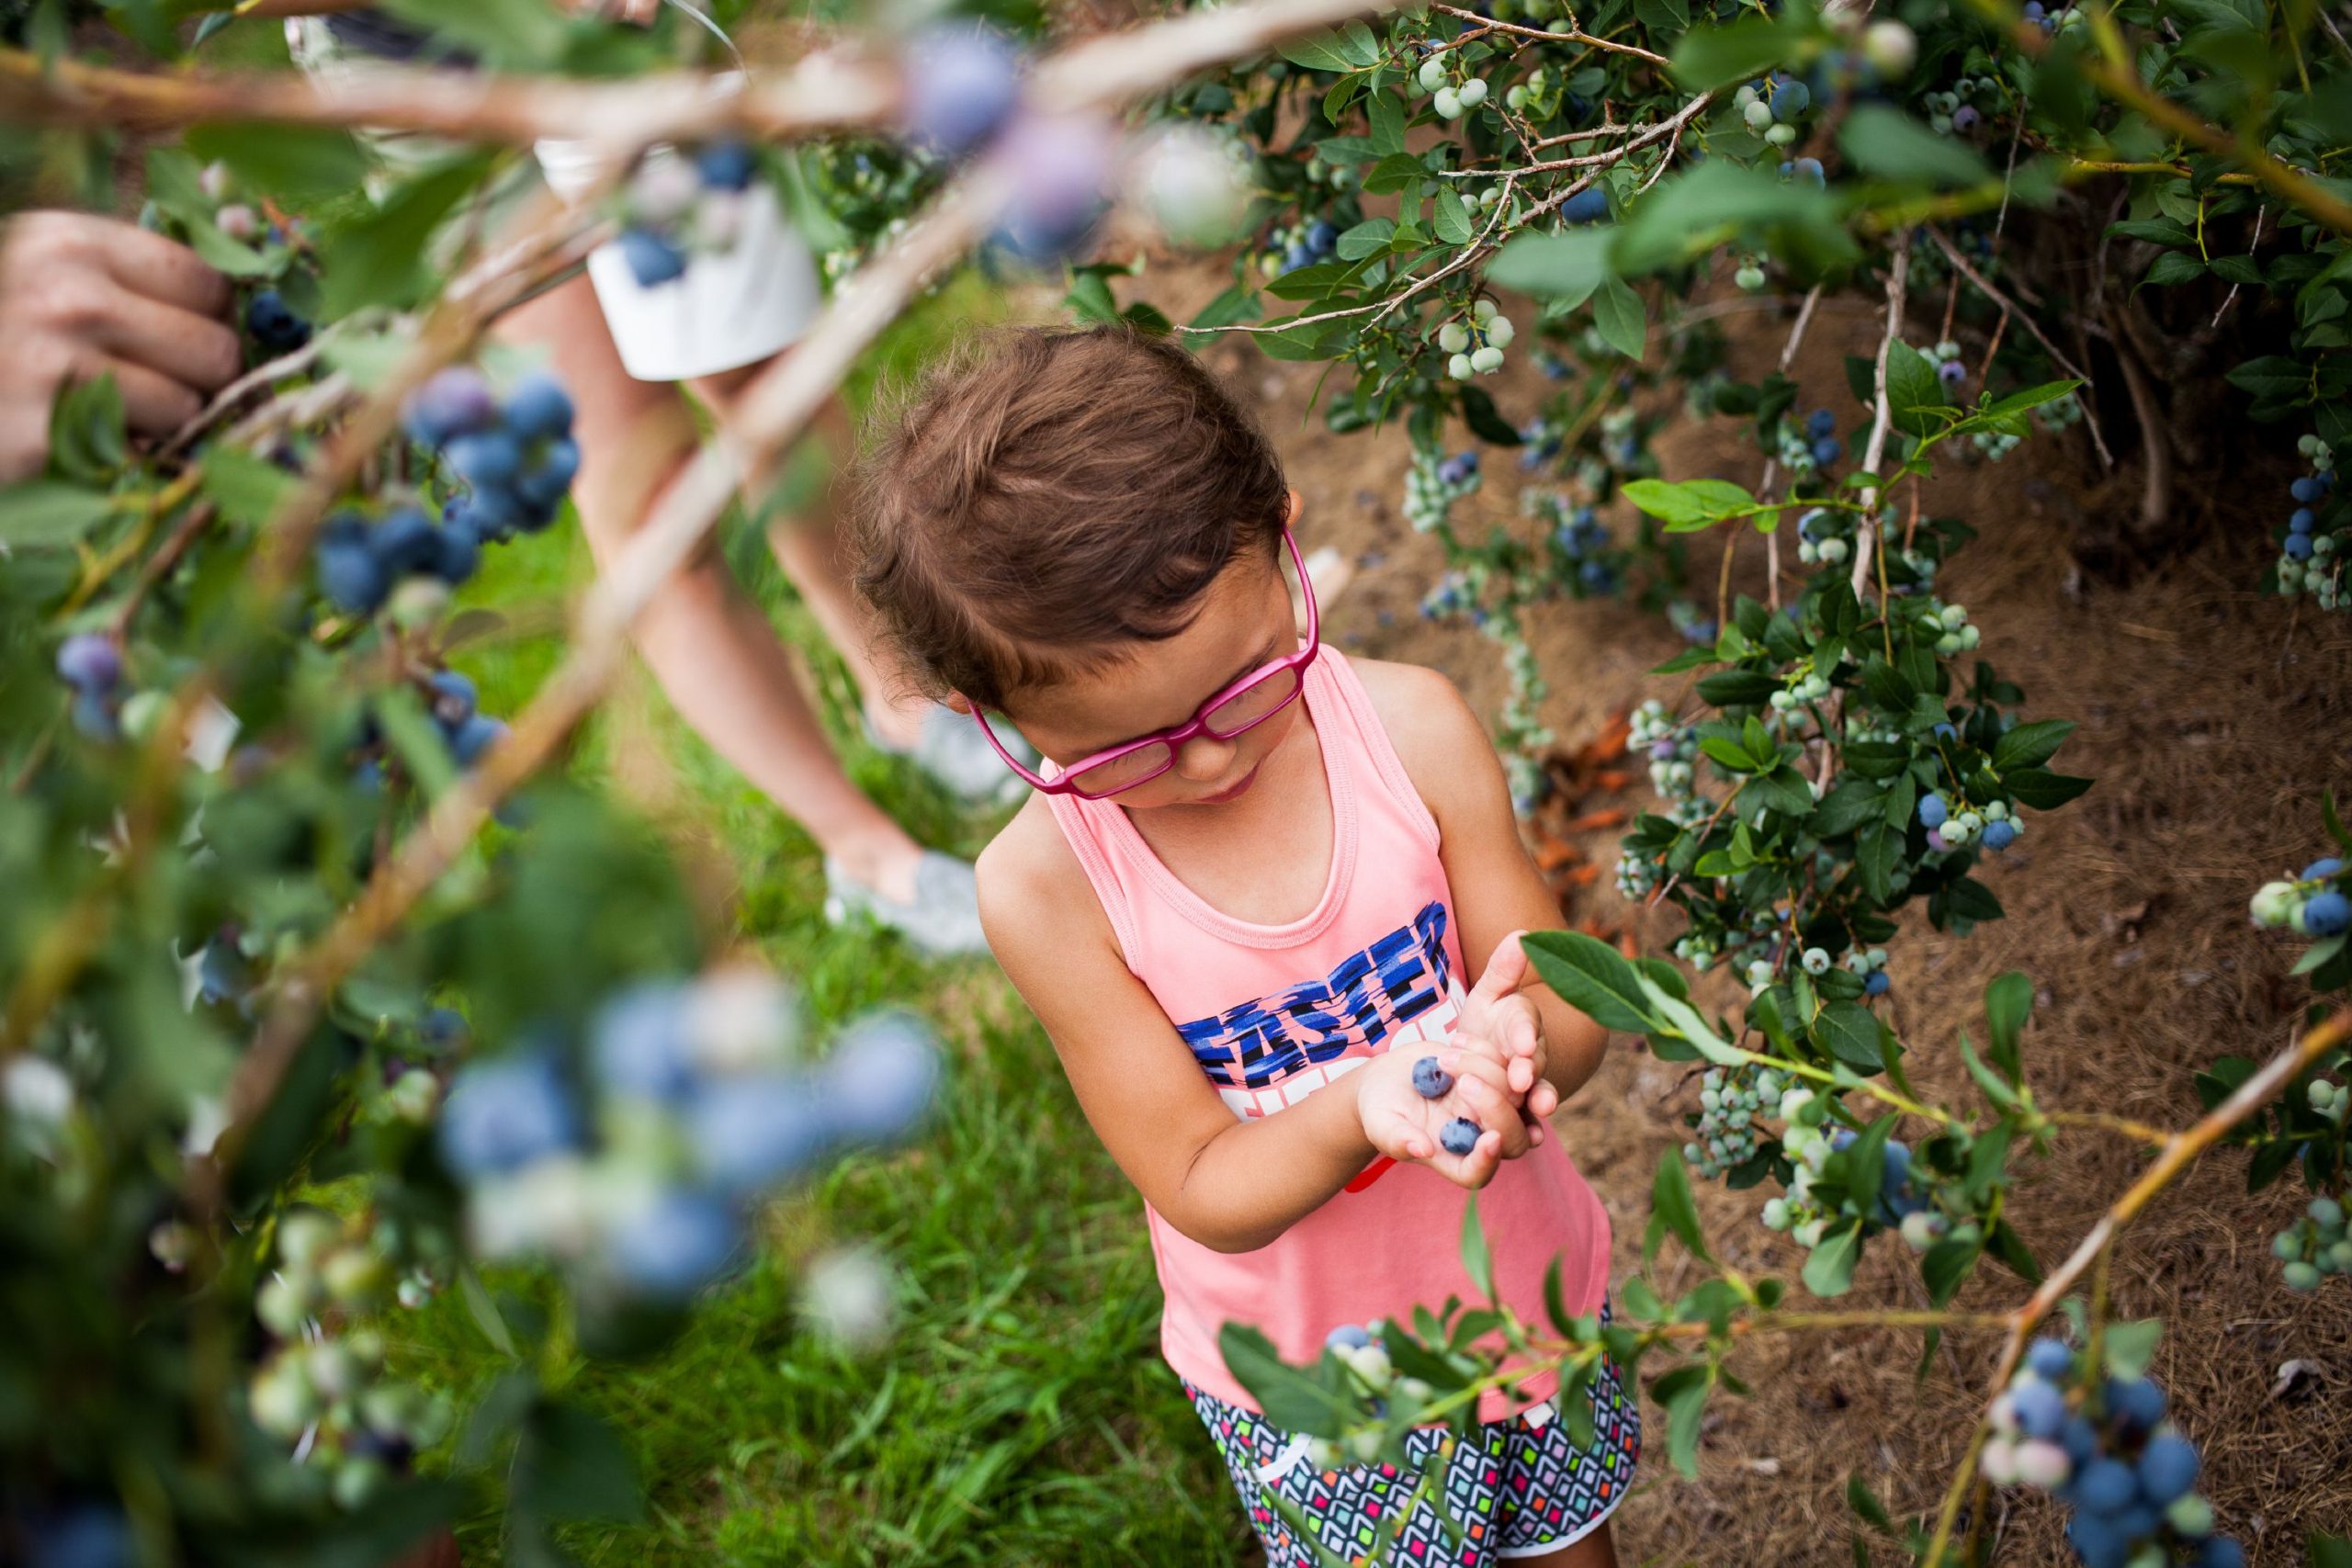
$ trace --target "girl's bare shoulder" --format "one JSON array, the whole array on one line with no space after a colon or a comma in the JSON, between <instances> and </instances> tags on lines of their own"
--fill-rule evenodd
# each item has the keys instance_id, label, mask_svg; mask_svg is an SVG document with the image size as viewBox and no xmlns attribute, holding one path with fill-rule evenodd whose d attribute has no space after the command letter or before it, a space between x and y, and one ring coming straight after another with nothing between
<instances>
[{"instance_id":1,"label":"girl's bare shoulder","mask_svg":"<svg viewBox=\"0 0 2352 1568\"><path fill-rule=\"evenodd\" d=\"M1491 750L1491 740L1456 686L1444 673L1423 666L1384 660L1351 658L1350 661L1400 759L1419 784L1423 769L1460 764L1464 747Z\"/></svg>"},{"instance_id":2,"label":"girl's bare shoulder","mask_svg":"<svg viewBox=\"0 0 2352 1568\"><path fill-rule=\"evenodd\" d=\"M1106 942L1112 938L1110 924L1081 863L1055 819L1046 795L1034 793L978 856L977 870L982 922L1001 962L1006 955L999 931L1024 933L1015 940L1024 946L1045 932L1058 942L1082 932L1098 931Z\"/></svg>"}]
</instances>

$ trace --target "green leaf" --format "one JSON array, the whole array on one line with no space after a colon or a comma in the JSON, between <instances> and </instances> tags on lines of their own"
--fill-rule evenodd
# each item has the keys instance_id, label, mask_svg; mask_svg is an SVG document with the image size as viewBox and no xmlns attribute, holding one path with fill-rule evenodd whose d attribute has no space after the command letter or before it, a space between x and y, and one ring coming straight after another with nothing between
<instances>
[{"instance_id":1,"label":"green leaf","mask_svg":"<svg viewBox=\"0 0 2352 1568\"><path fill-rule=\"evenodd\" d=\"M271 271L270 264L251 245L232 238L209 223L196 222L189 225L187 231L190 248L208 265L229 276L252 278L264 276Z\"/></svg>"},{"instance_id":2,"label":"green leaf","mask_svg":"<svg viewBox=\"0 0 2352 1568\"><path fill-rule=\"evenodd\" d=\"M112 499L105 493L57 481L33 480L0 489L0 544L13 549L47 548L74 544L107 517L113 510Z\"/></svg>"},{"instance_id":3,"label":"green leaf","mask_svg":"<svg viewBox=\"0 0 2352 1568\"><path fill-rule=\"evenodd\" d=\"M1466 1274L1488 1300L1494 1299L1491 1256L1480 1224L1476 1194L1473 1192L1466 1196L1459 1245L1462 1261Z\"/></svg>"},{"instance_id":4,"label":"green leaf","mask_svg":"<svg viewBox=\"0 0 2352 1568\"><path fill-rule=\"evenodd\" d=\"M276 515L290 492L300 486L300 479L277 464L253 453L224 446L214 446L204 454L200 472L200 490L228 521L256 527Z\"/></svg>"},{"instance_id":5,"label":"green leaf","mask_svg":"<svg viewBox=\"0 0 2352 1568\"><path fill-rule=\"evenodd\" d=\"M1431 220L1432 231L1444 243L1457 246L1468 243L1474 231L1474 224L1470 214L1455 186L1450 183L1440 186L1437 192Z\"/></svg>"},{"instance_id":6,"label":"green leaf","mask_svg":"<svg viewBox=\"0 0 2352 1568\"><path fill-rule=\"evenodd\" d=\"M1338 73L1347 73L1371 62L1357 62L1351 58L1342 35L1336 30L1285 39L1276 44L1276 51L1286 62L1310 69Z\"/></svg>"},{"instance_id":7,"label":"green leaf","mask_svg":"<svg viewBox=\"0 0 2352 1568\"><path fill-rule=\"evenodd\" d=\"M2059 774L2042 769L2025 769L2007 773L2003 781L2015 801L2036 809L2052 809L2075 799L2090 788L2093 782L2089 779Z\"/></svg>"},{"instance_id":8,"label":"green leaf","mask_svg":"<svg viewBox=\"0 0 2352 1568\"><path fill-rule=\"evenodd\" d=\"M2018 1105L2018 1096L2010 1084L1996 1074L1985 1065L1974 1050L1966 1032L1963 1029L1958 1035L1959 1049L1964 1065L1979 1087L1995 1104L2006 1111Z\"/></svg>"},{"instance_id":9,"label":"green leaf","mask_svg":"<svg viewBox=\"0 0 2352 1568\"><path fill-rule=\"evenodd\" d=\"M1755 497L1742 487L1730 481L1708 479L1672 482L1645 478L1634 479L1623 486L1623 493L1642 511L1665 522L1670 531L1688 531L1705 526L1756 505Z\"/></svg>"},{"instance_id":10,"label":"green leaf","mask_svg":"<svg viewBox=\"0 0 2352 1568\"><path fill-rule=\"evenodd\" d=\"M1393 93L1381 89L1369 95L1365 105L1370 131L1370 139L1376 155L1384 156L1406 152L1405 129L1408 113L1403 102Z\"/></svg>"},{"instance_id":11,"label":"green leaf","mask_svg":"<svg viewBox=\"0 0 2352 1568\"><path fill-rule=\"evenodd\" d=\"M1886 376L1888 407L1894 426L1907 434L1924 437L1941 429L1942 421L1928 411L1943 411L1948 408L1935 370L1918 351L1899 341L1888 344Z\"/></svg>"},{"instance_id":12,"label":"green leaf","mask_svg":"<svg viewBox=\"0 0 2352 1568\"><path fill-rule=\"evenodd\" d=\"M2299 976L2310 974L2323 966L2346 949L2347 934L2339 934L2321 941L2306 951L2290 971L2291 976Z\"/></svg>"},{"instance_id":13,"label":"green leaf","mask_svg":"<svg viewBox=\"0 0 2352 1568\"><path fill-rule=\"evenodd\" d=\"M493 160L490 154L466 153L401 186L379 208L330 235L320 247L325 316L331 321L370 304L407 305L421 296L433 280L425 260L427 245L442 220L485 179Z\"/></svg>"},{"instance_id":14,"label":"green leaf","mask_svg":"<svg viewBox=\"0 0 2352 1568\"><path fill-rule=\"evenodd\" d=\"M1283 1362L1264 1333L1253 1325L1229 1321L1219 1329L1219 1347L1228 1371L1250 1392L1268 1418L1279 1427L1296 1433L1335 1438L1342 1435L1351 1414L1351 1403L1302 1370Z\"/></svg>"},{"instance_id":15,"label":"green leaf","mask_svg":"<svg viewBox=\"0 0 2352 1568\"><path fill-rule=\"evenodd\" d=\"M1824 1007L1815 1022L1816 1038L1833 1057L1864 1073L1875 1073L1883 1066L1880 1042L1881 1023L1875 1014L1857 1001L1831 1001Z\"/></svg>"},{"instance_id":16,"label":"green leaf","mask_svg":"<svg viewBox=\"0 0 2352 1568\"><path fill-rule=\"evenodd\" d=\"M1489 444L1508 447L1522 446L1521 435L1498 411L1490 395L1479 387L1464 383L1459 389L1457 400L1463 419L1472 432Z\"/></svg>"},{"instance_id":17,"label":"green leaf","mask_svg":"<svg viewBox=\"0 0 2352 1568\"><path fill-rule=\"evenodd\" d=\"M1592 302L1594 325L1607 343L1627 357L1637 362L1643 360L1647 316L1642 298L1621 279L1611 276L1604 278Z\"/></svg>"},{"instance_id":18,"label":"green leaf","mask_svg":"<svg viewBox=\"0 0 2352 1568\"><path fill-rule=\"evenodd\" d=\"M1668 176L1651 190L1620 226L1611 256L1623 276L1643 276L1712 250L1731 235L1748 230L1765 230L1773 253L1824 267L1851 260L1857 249L1843 225L1838 199L1808 184L1784 184L1770 174L1723 159L1711 159Z\"/></svg>"},{"instance_id":19,"label":"green leaf","mask_svg":"<svg viewBox=\"0 0 2352 1568\"><path fill-rule=\"evenodd\" d=\"M1686 33L1674 44L1672 71L1678 82L1693 92L1709 91L1758 75L1787 59L1801 40L1801 32L1781 17L1744 15L1728 25L1707 28Z\"/></svg>"},{"instance_id":20,"label":"green leaf","mask_svg":"<svg viewBox=\"0 0 2352 1568\"><path fill-rule=\"evenodd\" d=\"M1784 763L1766 773L1757 775L1748 785L1742 800L1751 800L1771 810L1792 817L1808 817L1816 804L1810 784L1792 766Z\"/></svg>"},{"instance_id":21,"label":"green leaf","mask_svg":"<svg viewBox=\"0 0 2352 1568\"><path fill-rule=\"evenodd\" d=\"M1701 737L1699 743L1702 752L1730 772L1737 773L1753 773L1758 765L1743 746L1724 737L1710 735Z\"/></svg>"},{"instance_id":22,"label":"green leaf","mask_svg":"<svg viewBox=\"0 0 2352 1568\"><path fill-rule=\"evenodd\" d=\"M1973 186L1989 181L1993 175L1983 160L1962 138L1939 134L1906 113L1885 104L1866 103L1856 106L1838 132L1838 145L1851 164L1863 173L1890 181L1931 187Z\"/></svg>"},{"instance_id":23,"label":"green leaf","mask_svg":"<svg viewBox=\"0 0 2352 1568\"><path fill-rule=\"evenodd\" d=\"M1694 1364L1679 1367L1658 1378L1650 1390L1653 1397L1668 1414L1668 1450L1670 1461L1685 1476L1695 1481L1698 1476L1697 1456L1705 1403L1712 1385L1713 1371L1709 1365Z\"/></svg>"},{"instance_id":24,"label":"green leaf","mask_svg":"<svg viewBox=\"0 0 2352 1568\"><path fill-rule=\"evenodd\" d=\"M1661 1027L1635 967L1608 943L1581 932L1555 931L1532 933L1522 939L1522 944L1540 978L1562 999L1589 1016L1605 1029L1645 1035Z\"/></svg>"},{"instance_id":25,"label":"green leaf","mask_svg":"<svg viewBox=\"0 0 2352 1568\"><path fill-rule=\"evenodd\" d=\"M2168 251L2158 256L2142 279L2141 286L2172 286L2191 281L2204 275L2207 269L2204 263L2185 252Z\"/></svg>"},{"instance_id":26,"label":"green leaf","mask_svg":"<svg viewBox=\"0 0 2352 1568\"><path fill-rule=\"evenodd\" d=\"M2195 235L2187 226L2167 218L2119 221L2109 226L2107 232L2113 236L2142 241L2164 246L2188 246L2195 243Z\"/></svg>"},{"instance_id":27,"label":"green leaf","mask_svg":"<svg viewBox=\"0 0 2352 1568\"><path fill-rule=\"evenodd\" d=\"M1640 983L1654 1010L1663 1016L1668 1027L1655 1032L1679 1039L1696 1048L1702 1055L1720 1066L1742 1066L1747 1059L1741 1052L1717 1036L1698 1012L1687 1002L1643 975Z\"/></svg>"},{"instance_id":28,"label":"green leaf","mask_svg":"<svg viewBox=\"0 0 2352 1568\"><path fill-rule=\"evenodd\" d=\"M511 1472L514 1507L539 1521L588 1520L636 1523L643 1517L643 1496L634 1461L617 1434L598 1415L569 1403L541 1402L525 1421Z\"/></svg>"},{"instance_id":29,"label":"green leaf","mask_svg":"<svg viewBox=\"0 0 2352 1568\"><path fill-rule=\"evenodd\" d=\"M2120 1380L2133 1380L2143 1376L2152 1362L2164 1328L2161 1320L2150 1319L2132 1322L2117 1322L2107 1324L2102 1336L2102 1355L2107 1374Z\"/></svg>"},{"instance_id":30,"label":"green leaf","mask_svg":"<svg viewBox=\"0 0 2352 1568\"><path fill-rule=\"evenodd\" d=\"M325 198L344 197L360 188L370 169L369 161L354 135L345 130L277 124L212 124L190 128L184 144L202 163L225 163L242 186L252 187L293 206L303 206Z\"/></svg>"},{"instance_id":31,"label":"green leaf","mask_svg":"<svg viewBox=\"0 0 2352 1568\"><path fill-rule=\"evenodd\" d=\"M1671 1146L1661 1151L1652 1193L1653 1235L1661 1228L1682 1242L1686 1248L1702 1260L1711 1260L1680 1150ZM1645 1248L1647 1256L1655 1257L1655 1240Z\"/></svg>"},{"instance_id":32,"label":"green leaf","mask_svg":"<svg viewBox=\"0 0 2352 1568\"><path fill-rule=\"evenodd\" d=\"M1813 1249L1800 1273L1804 1283L1815 1295L1826 1298L1839 1296L1850 1288L1853 1270L1858 1259L1861 1227L1858 1221L1826 1236Z\"/></svg>"},{"instance_id":33,"label":"green leaf","mask_svg":"<svg viewBox=\"0 0 2352 1568\"><path fill-rule=\"evenodd\" d=\"M2082 385L2078 380L2064 379L2038 385L2009 395L1987 406L1984 412L1990 416L2004 416L2020 413L2064 397Z\"/></svg>"},{"instance_id":34,"label":"green leaf","mask_svg":"<svg viewBox=\"0 0 2352 1568\"><path fill-rule=\"evenodd\" d=\"M1613 235L1608 228L1583 228L1564 234L1520 234L1508 241L1497 254L1487 274L1489 282L1541 299L1560 298L1570 309L1589 299L1611 275L1607 256Z\"/></svg>"},{"instance_id":35,"label":"green leaf","mask_svg":"<svg viewBox=\"0 0 2352 1568\"><path fill-rule=\"evenodd\" d=\"M2018 768L2037 766L2052 756L2079 726L2071 721L2047 720L2019 725L1997 739L1991 756L1995 769L2005 773Z\"/></svg>"},{"instance_id":36,"label":"green leaf","mask_svg":"<svg viewBox=\"0 0 2352 1568\"><path fill-rule=\"evenodd\" d=\"M2021 972L2010 971L1999 976L1987 986L1985 998L1991 1059L2010 1084L2022 1084L2020 1044L2021 1032L2034 1002L2031 979Z\"/></svg>"},{"instance_id":37,"label":"green leaf","mask_svg":"<svg viewBox=\"0 0 2352 1568\"><path fill-rule=\"evenodd\" d=\"M1396 225L1393 219L1384 217L1368 220L1353 226L1340 234L1336 243L1336 254L1343 260L1352 262L1376 255L1387 250L1396 232Z\"/></svg>"}]
</instances>

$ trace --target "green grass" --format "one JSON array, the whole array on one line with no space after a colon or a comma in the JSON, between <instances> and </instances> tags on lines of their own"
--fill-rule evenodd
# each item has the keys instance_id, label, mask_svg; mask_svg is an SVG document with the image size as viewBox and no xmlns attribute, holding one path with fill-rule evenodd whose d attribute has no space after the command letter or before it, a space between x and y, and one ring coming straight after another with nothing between
<instances>
[{"instance_id":1,"label":"green grass","mask_svg":"<svg viewBox=\"0 0 2352 1568\"><path fill-rule=\"evenodd\" d=\"M1156 1346L1159 1303L1139 1201L1088 1127L1041 1032L990 964L925 965L892 941L826 927L818 855L803 833L690 735L655 697L662 742L679 773L693 833L735 879L734 933L798 983L820 1028L883 1001L909 1004L936 1021L955 1057L938 1117L927 1136L897 1156L854 1158L765 1215L759 1255L744 1278L710 1298L690 1332L652 1359L594 1362L568 1348L559 1303L547 1279L520 1273L492 1282L541 1376L605 1415L635 1453L650 1498L641 1524L567 1527L562 1542L586 1563L1219 1563L1254 1554L1224 1472ZM899 1327L886 1348L855 1357L799 1327L794 1299L799 1262L829 1241L870 1238L899 1269ZM470 1399L510 1369L454 1291L395 1324L404 1369ZM586 552L572 530L495 551L467 599L492 610L548 604L584 580ZM972 819L902 763L844 741L857 780L924 840L971 854L994 824ZM729 555L817 669L837 736L847 735L848 679L739 519ZM519 709L561 653L552 637L496 641L461 659L494 713ZM469 1562L496 1562L503 1549L492 1487L482 1483L459 1537ZM603 775L607 735L592 726L571 765L589 778ZM896 339L895 353L919 352L936 333L916 322Z\"/></svg>"}]
</instances>

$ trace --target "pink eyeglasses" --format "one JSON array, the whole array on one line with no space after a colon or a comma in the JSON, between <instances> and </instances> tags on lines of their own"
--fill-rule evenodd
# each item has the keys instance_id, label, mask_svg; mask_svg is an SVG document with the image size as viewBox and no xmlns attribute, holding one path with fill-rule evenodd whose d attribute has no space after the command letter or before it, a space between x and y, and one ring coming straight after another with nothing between
<instances>
[{"instance_id":1,"label":"pink eyeglasses","mask_svg":"<svg viewBox=\"0 0 2352 1568\"><path fill-rule=\"evenodd\" d=\"M994 734L977 703L971 713L989 744L1011 769L1033 787L1046 794L1074 794L1085 799L1100 799L1142 784L1170 770L1182 745L1203 733L1219 739L1232 739L1275 716L1301 694L1305 667L1315 658L1318 646L1320 615L1295 538L1286 527L1283 536L1299 579L1306 610L1307 626L1303 648L1268 664L1213 694L1185 724L1158 731L1076 761L1053 780L1045 779L1012 757Z\"/></svg>"}]
</instances>

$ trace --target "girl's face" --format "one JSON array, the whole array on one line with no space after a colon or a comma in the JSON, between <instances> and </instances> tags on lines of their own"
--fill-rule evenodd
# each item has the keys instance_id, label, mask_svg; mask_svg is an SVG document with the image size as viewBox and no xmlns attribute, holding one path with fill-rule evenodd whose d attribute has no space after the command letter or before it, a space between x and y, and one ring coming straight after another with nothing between
<instances>
[{"instance_id":1,"label":"girl's face","mask_svg":"<svg viewBox=\"0 0 2352 1568\"><path fill-rule=\"evenodd\" d=\"M1105 667L1022 695L1014 719L1022 734L1060 766L1162 728L1182 726L1219 691L1300 646L1292 597L1274 558L1255 551L1235 561L1213 582L1193 624L1171 638L1138 644L1131 655ZM1202 734L1183 744L1168 772L1108 798L1129 809L1217 806L1240 798L1255 782L1260 766L1289 736L1304 707L1295 699L1264 721L1230 740Z\"/></svg>"}]
</instances>

